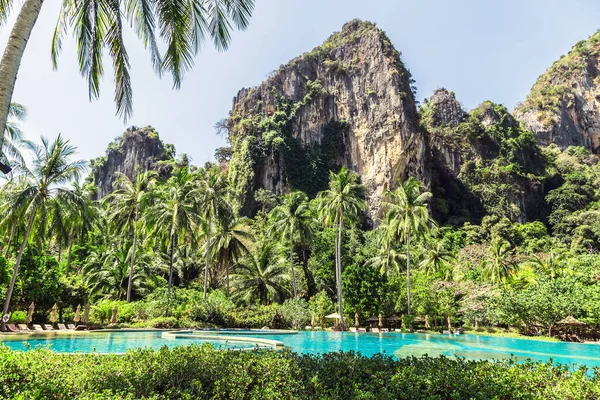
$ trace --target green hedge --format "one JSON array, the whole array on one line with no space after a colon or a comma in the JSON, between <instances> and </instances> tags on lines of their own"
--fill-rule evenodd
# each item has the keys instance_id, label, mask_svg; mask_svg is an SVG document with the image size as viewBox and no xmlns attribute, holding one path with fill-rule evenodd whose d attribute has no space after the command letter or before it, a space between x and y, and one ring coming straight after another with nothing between
<instances>
[{"instance_id":1,"label":"green hedge","mask_svg":"<svg viewBox=\"0 0 600 400\"><path fill-rule=\"evenodd\" d=\"M444 358L410 358L398 360L383 356L365 357L352 353L332 353L321 356L307 356L290 352L254 351L250 352L220 351L208 346L193 346L171 349L130 351L123 356L57 354L43 348L25 352L14 352L0 345L0 398L23 399L240 399L469 399L592 399L600 397L600 383L592 372L582 369L572 372L566 367L540 363L491 362Z\"/></svg>"}]
</instances>

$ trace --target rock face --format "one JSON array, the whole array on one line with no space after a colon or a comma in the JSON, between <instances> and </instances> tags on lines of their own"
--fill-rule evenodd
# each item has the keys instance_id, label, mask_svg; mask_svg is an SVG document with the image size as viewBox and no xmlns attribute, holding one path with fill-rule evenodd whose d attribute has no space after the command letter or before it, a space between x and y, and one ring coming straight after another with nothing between
<instances>
[{"instance_id":1,"label":"rock face","mask_svg":"<svg viewBox=\"0 0 600 400\"><path fill-rule=\"evenodd\" d=\"M555 144L563 149L571 145L584 146L596 154L600 153L600 30L587 40L577 43L568 54L557 61L538 79L527 98L515 111L515 116L530 130L534 133L539 144L544 145Z\"/></svg>"},{"instance_id":2,"label":"rock face","mask_svg":"<svg viewBox=\"0 0 600 400\"><path fill-rule=\"evenodd\" d=\"M422 129L427 133L429 154L428 167L431 171L431 188L434 195L433 211L438 220L446 221L449 217L459 224L466 221L477 222L486 214L506 217L513 221L523 222L539 217L543 208L543 193L544 159L539 152L531 133L523 129L505 107L487 101L468 113L464 111L452 92L439 88L424 104L419 111Z\"/></svg>"},{"instance_id":3,"label":"rock face","mask_svg":"<svg viewBox=\"0 0 600 400\"><path fill-rule=\"evenodd\" d=\"M229 138L233 148L233 155L229 165L229 174L232 185L238 191L239 205L243 213L251 213L257 208L252 193L261 188L281 194L293 189L300 189L313 195L327 187L328 170L336 170L344 166L358 173L367 190L368 215L375 218L380 208L382 192L396 186L399 178L411 175L423 180L428 180L425 164L426 149L424 136L418 128L418 118L409 73L385 34L371 23L355 20L344 25L342 31L334 34L322 45L282 66L267 80L256 88L242 89L234 99L229 121Z\"/></svg>"},{"instance_id":4,"label":"rock face","mask_svg":"<svg viewBox=\"0 0 600 400\"><path fill-rule=\"evenodd\" d=\"M173 145L164 145L157 133L151 126L143 128L130 127L125 133L110 144L105 155L92 161L92 176L97 188L97 198L101 199L113 191L113 184L116 179L115 173L119 172L124 174L132 180L135 180L138 171L155 170L161 170L158 161L173 159L175 151Z\"/></svg>"}]
</instances>

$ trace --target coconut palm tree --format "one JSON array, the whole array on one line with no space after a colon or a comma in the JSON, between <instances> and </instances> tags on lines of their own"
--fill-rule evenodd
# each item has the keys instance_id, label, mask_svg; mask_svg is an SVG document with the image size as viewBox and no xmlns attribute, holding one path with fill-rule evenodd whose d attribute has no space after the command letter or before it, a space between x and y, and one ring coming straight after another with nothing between
<instances>
[{"instance_id":1,"label":"coconut palm tree","mask_svg":"<svg viewBox=\"0 0 600 400\"><path fill-rule=\"evenodd\" d=\"M244 262L237 265L237 273L232 275L232 283L235 289L234 298L247 304L252 304L257 301L261 304L266 305L271 301L280 299L286 294L285 283L289 278L286 272L286 267L284 259L277 256L275 252L272 244L263 244Z\"/></svg>"},{"instance_id":2,"label":"coconut palm tree","mask_svg":"<svg viewBox=\"0 0 600 400\"><path fill-rule=\"evenodd\" d=\"M22 165L24 162L20 149L23 139L23 134L18 123L26 118L26 110L24 106L16 103L11 103L9 108L8 119L5 126L5 135L4 146L0 148L0 163L4 164L6 170L11 168L10 164Z\"/></svg>"},{"instance_id":3,"label":"coconut palm tree","mask_svg":"<svg viewBox=\"0 0 600 400\"><path fill-rule=\"evenodd\" d=\"M130 25L150 53L153 66L159 77L164 71L172 74L175 88L179 88L184 74L193 66L193 60L204 40L209 37L218 50L227 50L231 40L231 28L246 29L254 7L254 0L167 1L163 0L63 0L52 42L51 54L54 67L62 47L62 38L73 28L78 49L77 54L80 72L87 79L90 100L99 97L99 83L104 73L103 56L106 52L111 58L114 72L115 90L114 96L118 114L126 120L132 113L132 95L129 58L123 36L124 26ZM23 0L21 7L16 0L0 0L0 25L5 23L11 13L18 9L18 15L13 27L0 64L0 128L6 125L11 100L22 58L32 31L44 4L44 0ZM157 35L166 43L164 54L160 53ZM0 132L0 149L3 149L4 133L3 128Z\"/></svg>"},{"instance_id":4,"label":"coconut palm tree","mask_svg":"<svg viewBox=\"0 0 600 400\"><path fill-rule=\"evenodd\" d=\"M78 195L64 185L79 179L86 166L85 161L71 161L76 149L72 146L59 135L54 141L50 142L42 136L41 145L28 141L24 142L27 148L31 150L34 156L32 169L23 166L20 170L22 182L20 186L16 186L8 195L7 207L17 211L22 219L27 221L22 241L19 247L13 270L11 281L8 288L2 315L7 315L16 279L24 251L30 238L30 234L36 218L39 214L41 220L47 220L47 214L56 198L60 198L63 203L77 203L82 202ZM1 329L4 330L4 319L2 319Z\"/></svg>"},{"instance_id":5,"label":"coconut palm tree","mask_svg":"<svg viewBox=\"0 0 600 400\"><path fill-rule=\"evenodd\" d=\"M135 182L130 179L125 174L117 173L118 177L114 184L115 191L105 198L103 202L107 213L108 222L111 229L122 234L131 235L132 245L126 301L130 302L132 293L135 261L139 235L141 232L141 226L142 216L145 207L149 204L151 192L156 174L153 170L144 172L138 172Z\"/></svg>"},{"instance_id":6,"label":"coconut palm tree","mask_svg":"<svg viewBox=\"0 0 600 400\"><path fill-rule=\"evenodd\" d=\"M490 249L490 254L488 260L485 260L484 269L484 276L492 283L498 283L511 276L516 269L516 265L512 259L512 250L510 244L504 240L496 240L492 242Z\"/></svg>"},{"instance_id":7,"label":"coconut palm tree","mask_svg":"<svg viewBox=\"0 0 600 400\"><path fill-rule=\"evenodd\" d=\"M220 218L217 223L214 239L213 250L214 257L221 267L225 269L227 294L229 293L230 285L230 268L234 263L239 262L244 255L250 253L255 239L253 234L249 226L249 219L245 217L241 218Z\"/></svg>"},{"instance_id":8,"label":"coconut palm tree","mask_svg":"<svg viewBox=\"0 0 600 400\"><path fill-rule=\"evenodd\" d=\"M343 315L342 283L341 246L343 229L345 223L352 223L358 220L362 215L365 208L364 195L364 186L358 183L359 179L357 174L343 167L338 174L330 172L330 176L329 189L319 193L317 210L320 218L325 226L333 226L336 230L335 246L336 270L336 280L338 304L339 313L341 317L341 329L345 330Z\"/></svg>"},{"instance_id":9,"label":"coconut palm tree","mask_svg":"<svg viewBox=\"0 0 600 400\"><path fill-rule=\"evenodd\" d=\"M93 251L87 259L82 269L83 276L86 278L86 283L90 290L91 297L104 297L118 300L122 300L126 297L128 292L133 289L133 285L130 287L128 282L131 276L130 260L133 255L131 243L124 242L116 245L103 246ZM152 277L152 272L147 257L141 256L136 262L138 267L135 271L132 281L135 285L138 292L143 291L148 284Z\"/></svg>"},{"instance_id":10,"label":"coconut palm tree","mask_svg":"<svg viewBox=\"0 0 600 400\"><path fill-rule=\"evenodd\" d=\"M273 209L270 213L270 221L272 222L268 230L268 235L272 237L277 237L281 240L289 240L289 253L292 276L293 296L297 298L297 288L293 256L294 242L297 238L303 242L311 235L314 219L311 212L307 195L299 191L294 191L284 196L281 204Z\"/></svg>"},{"instance_id":11,"label":"coconut palm tree","mask_svg":"<svg viewBox=\"0 0 600 400\"><path fill-rule=\"evenodd\" d=\"M447 249L445 244L442 240L438 240L431 243L433 245L424 251L425 256L419 265L428 275L434 275L438 274L443 279L448 280L452 278L452 272L451 265L454 260L452 252Z\"/></svg>"},{"instance_id":12,"label":"coconut palm tree","mask_svg":"<svg viewBox=\"0 0 600 400\"><path fill-rule=\"evenodd\" d=\"M183 242L187 239L191 241L195 239L193 234L200 221L200 217L198 213L197 188L197 175L191 172L185 167L178 170L165 184L156 186L151 195L154 199L154 204L145 211L145 225L151 236L164 241L170 248L170 253L168 287L168 292L170 295L172 284L175 247L177 242Z\"/></svg>"},{"instance_id":13,"label":"coconut palm tree","mask_svg":"<svg viewBox=\"0 0 600 400\"><path fill-rule=\"evenodd\" d=\"M385 217L394 221L391 225L395 227L389 239L395 242L403 239L406 246L407 288L407 311L409 315L411 311L411 294L410 290L411 286L410 273L410 251L411 239L416 239L423 235L434 222L431 218L428 211L427 202L432 196L430 192L422 191L420 183L415 179L411 177L404 182L394 191L388 191L385 193L384 208L390 216Z\"/></svg>"},{"instance_id":14,"label":"coconut palm tree","mask_svg":"<svg viewBox=\"0 0 600 400\"><path fill-rule=\"evenodd\" d=\"M203 299L206 300L207 295L209 272L209 264L211 249L211 232L215 221L221 219L227 219L232 217L232 211L231 207L227 201L228 188L226 176L217 168L210 168L202 174L201 180L199 183L199 189L193 193L198 198L201 219L205 234L207 239L206 244L206 255L204 277L204 286Z\"/></svg>"}]
</instances>

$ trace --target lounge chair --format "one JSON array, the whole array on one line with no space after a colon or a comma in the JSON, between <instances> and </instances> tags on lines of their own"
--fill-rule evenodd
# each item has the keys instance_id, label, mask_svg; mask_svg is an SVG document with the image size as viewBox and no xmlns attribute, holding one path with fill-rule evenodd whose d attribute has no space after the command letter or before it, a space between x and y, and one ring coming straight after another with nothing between
<instances>
[{"instance_id":1,"label":"lounge chair","mask_svg":"<svg viewBox=\"0 0 600 400\"><path fill-rule=\"evenodd\" d=\"M351 332L357 332L357 328L355 327L350 327L349 330Z\"/></svg>"},{"instance_id":2,"label":"lounge chair","mask_svg":"<svg viewBox=\"0 0 600 400\"><path fill-rule=\"evenodd\" d=\"M395 332L402 332L402 329L400 328L395 328Z\"/></svg>"},{"instance_id":3,"label":"lounge chair","mask_svg":"<svg viewBox=\"0 0 600 400\"><path fill-rule=\"evenodd\" d=\"M13 324L6 324L6 328L8 332L20 332L20 329L18 328Z\"/></svg>"},{"instance_id":4,"label":"lounge chair","mask_svg":"<svg viewBox=\"0 0 600 400\"><path fill-rule=\"evenodd\" d=\"M358 327L357 332L367 332L366 328L359 328Z\"/></svg>"},{"instance_id":5,"label":"lounge chair","mask_svg":"<svg viewBox=\"0 0 600 400\"><path fill-rule=\"evenodd\" d=\"M87 328L87 326L85 325L79 325L75 327L75 330L81 331L82 330L86 330Z\"/></svg>"},{"instance_id":6,"label":"lounge chair","mask_svg":"<svg viewBox=\"0 0 600 400\"><path fill-rule=\"evenodd\" d=\"M312 330L312 326L305 326L305 330Z\"/></svg>"},{"instance_id":7,"label":"lounge chair","mask_svg":"<svg viewBox=\"0 0 600 400\"><path fill-rule=\"evenodd\" d=\"M36 324L31 325L33 326L33 330L36 331L44 331L44 329L40 326L42 325Z\"/></svg>"},{"instance_id":8,"label":"lounge chair","mask_svg":"<svg viewBox=\"0 0 600 400\"><path fill-rule=\"evenodd\" d=\"M17 324L17 327L21 330L19 331L26 332L31 332L31 329L28 328L26 324Z\"/></svg>"},{"instance_id":9,"label":"lounge chair","mask_svg":"<svg viewBox=\"0 0 600 400\"><path fill-rule=\"evenodd\" d=\"M43 327L46 331L51 331L55 329L53 327L52 324L44 324Z\"/></svg>"},{"instance_id":10,"label":"lounge chair","mask_svg":"<svg viewBox=\"0 0 600 400\"><path fill-rule=\"evenodd\" d=\"M389 329L387 328L382 328L380 331L380 332L385 333L389 332Z\"/></svg>"},{"instance_id":11,"label":"lounge chair","mask_svg":"<svg viewBox=\"0 0 600 400\"><path fill-rule=\"evenodd\" d=\"M67 324L68 329L71 330L76 330L76 326L73 324Z\"/></svg>"},{"instance_id":12,"label":"lounge chair","mask_svg":"<svg viewBox=\"0 0 600 400\"><path fill-rule=\"evenodd\" d=\"M374 333L378 333L380 332L379 328L371 328L371 332Z\"/></svg>"},{"instance_id":13,"label":"lounge chair","mask_svg":"<svg viewBox=\"0 0 600 400\"><path fill-rule=\"evenodd\" d=\"M57 323L58 330L63 331L70 330L63 324L59 323L58 325Z\"/></svg>"}]
</instances>

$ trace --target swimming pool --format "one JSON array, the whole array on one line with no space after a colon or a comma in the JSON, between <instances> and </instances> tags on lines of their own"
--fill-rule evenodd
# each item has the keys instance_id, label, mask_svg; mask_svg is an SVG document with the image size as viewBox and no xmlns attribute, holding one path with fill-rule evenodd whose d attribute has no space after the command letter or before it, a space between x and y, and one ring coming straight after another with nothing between
<instances>
[{"instance_id":1,"label":"swimming pool","mask_svg":"<svg viewBox=\"0 0 600 400\"><path fill-rule=\"evenodd\" d=\"M25 338L20 335L0 337L0 341L12 349L23 350L38 346L48 346L55 351L64 352L78 352L123 353L129 349L172 347L194 343L211 342L217 347L242 349L255 348L256 344L241 341L241 337L253 337L283 342L287 348L304 354L319 354L338 351L355 351L367 356L381 353L399 358L408 356L437 355L457 356L469 359L505 359L513 356L518 359L528 359L546 361L551 358L556 362L563 364L577 364L600 368L600 345L541 341L537 340L471 335L452 335L385 333L380 334L362 333L311 331L294 334L287 332L249 331L218 331L217 334L227 335L217 339L214 332L203 332L211 338L187 334L178 334L170 339L160 331L123 331L121 332L87 332L80 334L46 337L29 336ZM240 341L236 341L235 336L240 336Z\"/></svg>"}]
</instances>

